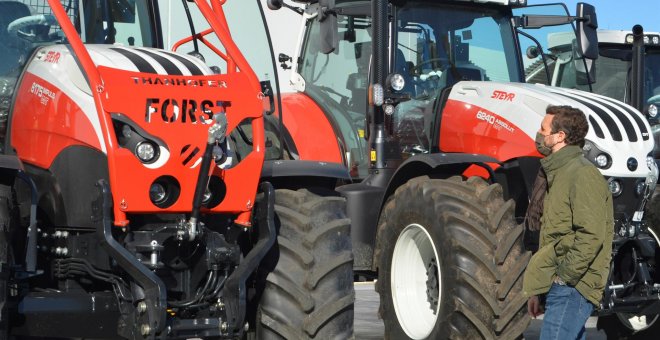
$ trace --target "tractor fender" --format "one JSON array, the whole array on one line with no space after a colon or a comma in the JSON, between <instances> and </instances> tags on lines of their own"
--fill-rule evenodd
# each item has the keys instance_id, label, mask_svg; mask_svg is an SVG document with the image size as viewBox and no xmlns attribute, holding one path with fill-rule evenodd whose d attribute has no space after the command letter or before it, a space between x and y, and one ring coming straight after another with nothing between
<instances>
[{"instance_id":1,"label":"tractor fender","mask_svg":"<svg viewBox=\"0 0 660 340\"><path fill-rule=\"evenodd\" d=\"M455 153L434 153L432 154L420 154L409 158L400 165L388 183L387 189L381 203L381 208L388 197L392 195L397 188L412 178L425 175L440 174L445 174L449 176L462 174L467 168L473 165L477 165L485 168L492 176L492 169L485 163L501 163L497 159L487 156L477 154Z\"/></svg>"},{"instance_id":2,"label":"tractor fender","mask_svg":"<svg viewBox=\"0 0 660 340\"><path fill-rule=\"evenodd\" d=\"M342 164L329 162L315 161L291 160L273 160L271 161L265 161L262 168L261 179L270 181L277 189L283 188L294 189L314 187L323 187L333 190L338 180L350 181L351 178L347 168Z\"/></svg>"},{"instance_id":3,"label":"tractor fender","mask_svg":"<svg viewBox=\"0 0 660 340\"><path fill-rule=\"evenodd\" d=\"M0 155L0 171L9 173L15 173L18 171L23 171L23 162L15 155ZM4 175L2 178L5 179Z\"/></svg>"},{"instance_id":4,"label":"tractor fender","mask_svg":"<svg viewBox=\"0 0 660 340\"><path fill-rule=\"evenodd\" d=\"M354 251L354 269L360 271L375 271L375 263L373 257L375 253L377 226L383 206L389 197L402 185L412 178L427 175L440 175L444 177L461 174L469 167L473 165L480 165L492 172L486 163L499 163L496 159L486 156L474 154L450 153L429 154L417 155L408 159L389 175L387 169L378 170L379 175L373 176L360 183L352 183L338 187L337 191L347 199L347 214L351 221L351 232Z\"/></svg>"},{"instance_id":5,"label":"tractor fender","mask_svg":"<svg viewBox=\"0 0 660 340\"><path fill-rule=\"evenodd\" d=\"M15 155L0 155L0 184L8 185L12 184L15 176L18 171L23 171L24 169L23 165L19 158Z\"/></svg>"}]
</instances>

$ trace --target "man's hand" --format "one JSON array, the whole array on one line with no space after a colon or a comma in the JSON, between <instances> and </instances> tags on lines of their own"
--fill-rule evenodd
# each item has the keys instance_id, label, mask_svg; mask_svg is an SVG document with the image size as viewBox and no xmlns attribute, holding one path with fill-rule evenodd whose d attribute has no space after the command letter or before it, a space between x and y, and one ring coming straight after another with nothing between
<instances>
[{"instance_id":1,"label":"man's hand","mask_svg":"<svg viewBox=\"0 0 660 340\"><path fill-rule=\"evenodd\" d=\"M535 318L543 313L538 296L533 296L528 299L527 306L528 311L529 315Z\"/></svg>"}]
</instances>

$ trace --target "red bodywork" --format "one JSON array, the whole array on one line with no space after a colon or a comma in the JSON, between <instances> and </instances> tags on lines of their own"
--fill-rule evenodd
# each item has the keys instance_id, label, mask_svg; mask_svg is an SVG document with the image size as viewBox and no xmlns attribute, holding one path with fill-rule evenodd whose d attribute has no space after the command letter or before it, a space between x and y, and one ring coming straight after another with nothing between
<instances>
[{"instance_id":1,"label":"red bodywork","mask_svg":"<svg viewBox=\"0 0 660 340\"><path fill-rule=\"evenodd\" d=\"M305 94L301 93L286 93L282 95L282 111L284 123L294 142L301 160L329 162L343 164L343 157L333 128L325 114L317 104Z\"/></svg>"},{"instance_id":2,"label":"red bodywork","mask_svg":"<svg viewBox=\"0 0 660 340\"><path fill-rule=\"evenodd\" d=\"M541 157L534 146L534 142L527 134L512 123L495 113L476 105L454 100L448 100L442 114L442 122L439 133L439 147L444 152L450 152L471 153L489 156L504 162L513 158L529 156L536 157ZM470 166L463 175L468 177L477 175L486 178L490 176L481 166ZM504 94L502 100L512 99L513 94L508 95ZM488 163L494 170L500 165L493 163Z\"/></svg>"},{"instance_id":3,"label":"red bodywork","mask_svg":"<svg viewBox=\"0 0 660 340\"><path fill-rule=\"evenodd\" d=\"M89 81L102 132L103 147L99 144L99 140L90 123L75 103L51 85L33 74L26 73L19 88L13 123L12 144L22 161L47 169L59 152L72 145L85 145L98 150L107 149L110 185L114 202L115 225L124 226L128 224L126 213L190 212L192 208L193 194L200 166L192 167L182 164L181 153L186 145L197 146L204 153L209 125L199 122L195 124L165 121L159 111L148 120L148 99L156 99L160 104L166 100L208 102L213 104L212 112L217 114L219 101L225 103L228 122L227 134L231 133L237 124L247 119L251 120L253 151L235 167L225 170L214 167L213 175L222 178L227 188L225 199L210 212L239 214L238 220L246 222L253 206L264 157L264 130L262 102L259 98L260 87L256 76L230 37L221 7L224 1L214 1L212 10L204 0L195 1L225 48L226 54L221 55L232 66L225 75L187 77L146 74L96 66L68 17L59 0L48 0L50 5ZM132 152L118 145L110 114L123 114L148 133L164 141L170 151L170 159L162 166L153 170L145 167ZM171 206L163 210L150 202L149 187L154 180L163 175L173 176L181 184L180 198ZM134 79L163 78L212 84L226 84L226 86L209 86L189 87L145 85ZM53 92L49 103L43 104L39 96L28 96L34 83Z\"/></svg>"}]
</instances>

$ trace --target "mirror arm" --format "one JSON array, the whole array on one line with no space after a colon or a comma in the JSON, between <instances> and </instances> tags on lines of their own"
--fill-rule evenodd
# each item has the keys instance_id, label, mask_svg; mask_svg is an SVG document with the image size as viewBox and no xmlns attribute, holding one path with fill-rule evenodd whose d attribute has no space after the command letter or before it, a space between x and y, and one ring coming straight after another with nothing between
<instances>
[{"instance_id":1,"label":"mirror arm","mask_svg":"<svg viewBox=\"0 0 660 340\"><path fill-rule=\"evenodd\" d=\"M302 16L304 14L304 10L303 8L290 5L284 2L282 3L282 7L284 7Z\"/></svg>"},{"instance_id":2,"label":"mirror arm","mask_svg":"<svg viewBox=\"0 0 660 340\"><path fill-rule=\"evenodd\" d=\"M540 53L542 58L546 75L548 85L552 85L551 80L551 76L549 72L548 63L546 58L546 54L543 50L542 46L538 40L536 38L529 34L520 30L516 29L517 32L533 41L539 48Z\"/></svg>"}]
</instances>

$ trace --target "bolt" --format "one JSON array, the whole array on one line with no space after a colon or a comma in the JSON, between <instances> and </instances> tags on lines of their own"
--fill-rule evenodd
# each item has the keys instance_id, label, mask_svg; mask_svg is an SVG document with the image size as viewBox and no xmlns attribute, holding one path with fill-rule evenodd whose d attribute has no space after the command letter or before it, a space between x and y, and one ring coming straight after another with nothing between
<instances>
[{"instance_id":1,"label":"bolt","mask_svg":"<svg viewBox=\"0 0 660 340\"><path fill-rule=\"evenodd\" d=\"M142 324L141 327L141 334L145 337L149 335L151 333L151 329L149 325L147 324Z\"/></svg>"},{"instance_id":2,"label":"bolt","mask_svg":"<svg viewBox=\"0 0 660 340\"><path fill-rule=\"evenodd\" d=\"M69 233L67 232L69 231L62 231L61 236L63 238L67 238Z\"/></svg>"},{"instance_id":3,"label":"bolt","mask_svg":"<svg viewBox=\"0 0 660 340\"><path fill-rule=\"evenodd\" d=\"M249 324L247 321L244 326L244 331L247 332L249 331Z\"/></svg>"},{"instance_id":4,"label":"bolt","mask_svg":"<svg viewBox=\"0 0 660 340\"><path fill-rule=\"evenodd\" d=\"M228 323L226 322L222 322L221 326L220 328L223 333L227 332L228 328Z\"/></svg>"},{"instance_id":5,"label":"bolt","mask_svg":"<svg viewBox=\"0 0 660 340\"><path fill-rule=\"evenodd\" d=\"M48 236L48 233L44 232L43 234L42 232L42 237L45 238L49 237Z\"/></svg>"},{"instance_id":6,"label":"bolt","mask_svg":"<svg viewBox=\"0 0 660 340\"><path fill-rule=\"evenodd\" d=\"M220 299L219 298L216 304L217 308L222 310L223 309L225 308L225 303Z\"/></svg>"},{"instance_id":7,"label":"bolt","mask_svg":"<svg viewBox=\"0 0 660 340\"><path fill-rule=\"evenodd\" d=\"M55 238L60 238L62 234L62 232L58 230L56 232L55 230L54 237Z\"/></svg>"},{"instance_id":8,"label":"bolt","mask_svg":"<svg viewBox=\"0 0 660 340\"><path fill-rule=\"evenodd\" d=\"M137 305L137 311L139 314L143 314L147 309L147 304L143 301L139 301Z\"/></svg>"}]
</instances>

